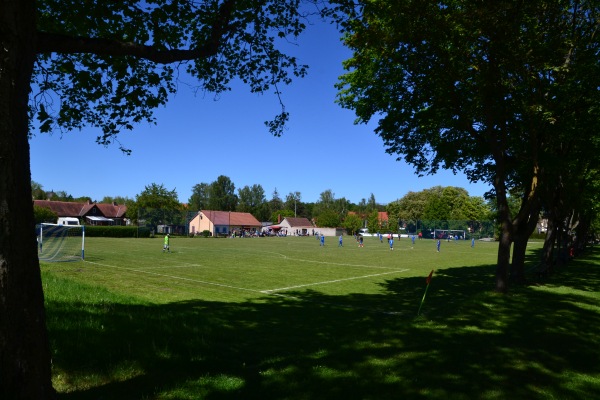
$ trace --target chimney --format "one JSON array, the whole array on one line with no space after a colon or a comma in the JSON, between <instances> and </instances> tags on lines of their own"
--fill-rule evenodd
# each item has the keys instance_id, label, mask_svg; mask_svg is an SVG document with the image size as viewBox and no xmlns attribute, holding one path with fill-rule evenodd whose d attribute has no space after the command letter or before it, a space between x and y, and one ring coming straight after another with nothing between
<instances>
[{"instance_id":1,"label":"chimney","mask_svg":"<svg viewBox=\"0 0 600 400\"><path fill-rule=\"evenodd\" d=\"M278 224L281 223L281 214L278 214L277 221Z\"/></svg>"}]
</instances>

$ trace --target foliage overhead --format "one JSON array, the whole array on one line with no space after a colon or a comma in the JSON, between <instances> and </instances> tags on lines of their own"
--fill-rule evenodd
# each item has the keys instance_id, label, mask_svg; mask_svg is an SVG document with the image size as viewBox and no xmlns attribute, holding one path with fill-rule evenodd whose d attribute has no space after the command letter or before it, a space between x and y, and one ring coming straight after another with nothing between
<instances>
[{"instance_id":1,"label":"foliage overhead","mask_svg":"<svg viewBox=\"0 0 600 400\"><path fill-rule=\"evenodd\" d=\"M181 76L192 76L198 83L194 91L212 93L217 96L230 90L233 81L240 80L254 93L273 92L279 99L281 86L291 83L293 77L304 77L308 66L299 64L296 58L279 50L281 44L294 41L305 28L309 15L317 12L316 8L300 7L301 0L281 1L271 0L249 1L218 0L190 1L157 0L108 2L43 0L38 2L37 26L38 24L37 51L30 111L30 129L37 125L41 132L80 129L87 125L102 129L96 141L104 146L117 141L118 131L133 129L134 125L144 121L154 123L153 110L167 103L168 96L177 90ZM280 97L281 112L266 125L274 135L281 135L289 116Z\"/></svg>"}]
</instances>

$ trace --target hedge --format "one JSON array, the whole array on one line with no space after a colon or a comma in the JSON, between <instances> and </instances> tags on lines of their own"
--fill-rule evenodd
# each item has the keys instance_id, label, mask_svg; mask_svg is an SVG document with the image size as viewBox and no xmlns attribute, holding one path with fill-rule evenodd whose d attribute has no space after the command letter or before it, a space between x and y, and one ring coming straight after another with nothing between
<instances>
[{"instance_id":1,"label":"hedge","mask_svg":"<svg viewBox=\"0 0 600 400\"><path fill-rule=\"evenodd\" d=\"M125 238L149 238L151 232L150 228L145 227L129 226L85 226L85 232L86 236L91 237L102 237Z\"/></svg>"}]
</instances>

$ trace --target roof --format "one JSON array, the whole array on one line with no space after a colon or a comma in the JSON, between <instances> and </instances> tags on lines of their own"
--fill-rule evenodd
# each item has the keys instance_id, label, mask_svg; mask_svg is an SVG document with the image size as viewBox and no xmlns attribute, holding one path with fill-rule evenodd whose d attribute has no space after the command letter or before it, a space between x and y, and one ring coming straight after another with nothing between
<instances>
[{"instance_id":1,"label":"roof","mask_svg":"<svg viewBox=\"0 0 600 400\"><path fill-rule=\"evenodd\" d=\"M125 215L127 208L125 205L119 205L115 203L110 204L104 203L97 203L96 205L100 210L103 215L108 218L121 218Z\"/></svg>"},{"instance_id":2,"label":"roof","mask_svg":"<svg viewBox=\"0 0 600 400\"><path fill-rule=\"evenodd\" d=\"M250 213L234 212L222 211L202 210L201 213L207 218L215 225L222 225L245 226L262 226L260 222Z\"/></svg>"},{"instance_id":3,"label":"roof","mask_svg":"<svg viewBox=\"0 0 600 400\"><path fill-rule=\"evenodd\" d=\"M58 215L58 217L77 217L82 216L90 209L85 207L87 204L83 203L67 202L60 201L39 200L34 200L34 205L41 207L48 208Z\"/></svg>"},{"instance_id":4,"label":"roof","mask_svg":"<svg viewBox=\"0 0 600 400\"><path fill-rule=\"evenodd\" d=\"M110 204L104 203L83 203L58 201L42 200L34 200L33 202L35 206L48 208L58 215L58 217L79 217L86 216L92 209L97 208L104 217L111 218L124 218L127 208L125 205Z\"/></svg>"},{"instance_id":5,"label":"roof","mask_svg":"<svg viewBox=\"0 0 600 400\"><path fill-rule=\"evenodd\" d=\"M310 221L306 218L302 217L288 217L284 218L285 222L286 220L290 227L311 227L313 226Z\"/></svg>"}]
</instances>

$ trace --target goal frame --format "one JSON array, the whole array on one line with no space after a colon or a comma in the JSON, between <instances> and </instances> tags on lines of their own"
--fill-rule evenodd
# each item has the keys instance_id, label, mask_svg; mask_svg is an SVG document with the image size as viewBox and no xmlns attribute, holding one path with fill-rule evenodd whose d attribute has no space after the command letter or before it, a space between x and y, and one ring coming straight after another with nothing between
<instances>
[{"instance_id":1,"label":"goal frame","mask_svg":"<svg viewBox=\"0 0 600 400\"><path fill-rule=\"evenodd\" d=\"M41 223L36 226L37 230L36 234L38 247L38 256L41 261L50 262L63 262L85 260L85 225L69 225L46 223ZM80 256L74 254L61 257L55 259L57 254L59 254L63 247L63 243L59 244L57 248L54 249L54 255L51 257L43 257L43 253L44 245L47 240L48 235L44 235L44 228L51 229L55 226L57 230L63 230L67 232L73 229L81 229L81 251ZM68 235L64 236L61 236L60 241L64 240Z\"/></svg>"}]
</instances>

